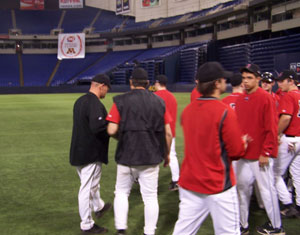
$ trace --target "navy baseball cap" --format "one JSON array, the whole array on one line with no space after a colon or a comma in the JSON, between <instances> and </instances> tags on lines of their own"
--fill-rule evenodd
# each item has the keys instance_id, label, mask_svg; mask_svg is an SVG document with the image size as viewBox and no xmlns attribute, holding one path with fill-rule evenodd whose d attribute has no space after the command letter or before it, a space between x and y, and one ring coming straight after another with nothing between
<instances>
[{"instance_id":1,"label":"navy baseball cap","mask_svg":"<svg viewBox=\"0 0 300 235\"><path fill-rule=\"evenodd\" d=\"M261 74L260 67L258 65L254 64L247 64L246 66L240 69L240 71L241 73L246 72L252 73L253 74L257 76L260 76Z\"/></svg>"},{"instance_id":2,"label":"navy baseball cap","mask_svg":"<svg viewBox=\"0 0 300 235\"><path fill-rule=\"evenodd\" d=\"M207 62L201 65L198 69L196 76L196 80L197 80L202 83L214 81L221 78L229 78L232 76L232 72L226 71L225 71L223 67L219 62L214 61L212 62Z\"/></svg>"},{"instance_id":3,"label":"navy baseball cap","mask_svg":"<svg viewBox=\"0 0 300 235\"><path fill-rule=\"evenodd\" d=\"M229 81L232 86L239 86L242 82L242 77L241 73L234 73L232 77L229 78Z\"/></svg>"},{"instance_id":4,"label":"navy baseball cap","mask_svg":"<svg viewBox=\"0 0 300 235\"><path fill-rule=\"evenodd\" d=\"M279 74L279 76L275 79L278 81L282 81L286 79L292 79L296 81L297 81L298 77L296 73L297 72L295 72L291 70L284 70L283 72Z\"/></svg>"},{"instance_id":5,"label":"navy baseball cap","mask_svg":"<svg viewBox=\"0 0 300 235\"><path fill-rule=\"evenodd\" d=\"M138 67L139 68L135 68L132 73L131 78L131 79L136 80L148 80L148 75L146 70L142 68Z\"/></svg>"},{"instance_id":6,"label":"navy baseball cap","mask_svg":"<svg viewBox=\"0 0 300 235\"><path fill-rule=\"evenodd\" d=\"M111 87L110 78L105 74L99 74L95 76L94 76L92 80L93 82L97 82L98 83L107 85L110 89Z\"/></svg>"},{"instance_id":7,"label":"navy baseball cap","mask_svg":"<svg viewBox=\"0 0 300 235\"><path fill-rule=\"evenodd\" d=\"M157 82L161 84L166 85L168 80L167 76L163 75L158 75L157 77L156 75L155 82Z\"/></svg>"}]
</instances>

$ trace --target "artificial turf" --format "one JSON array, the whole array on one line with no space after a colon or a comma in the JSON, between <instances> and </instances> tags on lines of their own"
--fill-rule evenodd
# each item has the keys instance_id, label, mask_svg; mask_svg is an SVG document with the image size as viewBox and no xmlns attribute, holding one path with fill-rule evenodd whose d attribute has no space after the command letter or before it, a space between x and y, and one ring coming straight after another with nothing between
<instances>
[{"instance_id":1,"label":"artificial turf","mask_svg":"<svg viewBox=\"0 0 300 235\"><path fill-rule=\"evenodd\" d=\"M72 111L74 102L81 94L48 94L46 95L0 95L0 234L6 235L47 234L55 235L80 234L77 195L79 187L79 180L75 168L69 165L69 153L72 125ZM172 234L173 228L177 218L178 210L178 193L168 191L168 185L171 179L169 168L161 167L159 181L159 196L160 214L156 234L161 235ZM129 203L130 207L128 221L128 235L142 234L144 222L143 213L143 205L137 183L132 190ZM109 164L103 167L103 172L101 180L101 196L107 202L113 202L116 167L114 156L116 141L111 138L109 152ZM179 124L180 116L183 109L189 102L190 93L175 93L178 103L178 111L176 145L177 155L181 163L183 156L183 140L182 131ZM250 216L250 229L254 234L255 227L265 222L267 218L263 210L252 210ZM110 229L108 234L115 234L113 212L112 210L95 222ZM299 219L282 220L288 235L299 235ZM211 221L209 217L203 224L198 233L204 235L214 234ZM116 94L108 94L103 101L108 111L112 104L112 97Z\"/></svg>"}]
</instances>

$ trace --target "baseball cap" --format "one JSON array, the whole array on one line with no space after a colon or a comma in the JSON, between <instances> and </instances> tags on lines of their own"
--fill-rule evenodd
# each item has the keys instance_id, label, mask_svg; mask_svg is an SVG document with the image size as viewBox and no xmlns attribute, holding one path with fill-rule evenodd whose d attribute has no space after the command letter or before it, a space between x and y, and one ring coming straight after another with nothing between
<instances>
[{"instance_id":1,"label":"baseball cap","mask_svg":"<svg viewBox=\"0 0 300 235\"><path fill-rule=\"evenodd\" d=\"M241 73L234 73L232 77L229 78L230 84L233 86L237 86L241 84L242 82L242 77Z\"/></svg>"},{"instance_id":2,"label":"baseball cap","mask_svg":"<svg viewBox=\"0 0 300 235\"><path fill-rule=\"evenodd\" d=\"M131 79L136 80L148 80L148 75L145 69L138 67L139 68L135 68L132 73L131 78Z\"/></svg>"},{"instance_id":3,"label":"baseball cap","mask_svg":"<svg viewBox=\"0 0 300 235\"><path fill-rule=\"evenodd\" d=\"M240 69L241 74L242 73L245 72L249 72L255 74L253 75L260 76L261 74L260 67L258 65L254 64L247 64L246 66Z\"/></svg>"},{"instance_id":4,"label":"baseball cap","mask_svg":"<svg viewBox=\"0 0 300 235\"><path fill-rule=\"evenodd\" d=\"M283 72L279 74L279 76L275 79L278 81L282 81L286 79L292 79L297 81L297 77L298 78L296 73L294 71L290 70L284 70Z\"/></svg>"},{"instance_id":5,"label":"baseball cap","mask_svg":"<svg viewBox=\"0 0 300 235\"><path fill-rule=\"evenodd\" d=\"M262 82L272 83L275 79L273 74L270 72L265 72L261 74Z\"/></svg>"},{"instance_id":6,"label":"baseball cap","mask_svg":"<svg viewBox=\"0 0 300 235\"><path fill-rule=\"evenodd\" d=\"M95 76L94 76L92 80L94 82L95 82L107 85L110 89L111 87L110 78L105 74L99 74Z\"/></svg>"},{"instance_id":7,"label":"baseball cap","mask_svg":"<svg viewBox=\"0 0 300 235\"><path fill-rule=\"evenodd\" d=\"M209 82L222 78L229 78L232 76L232 72L226 71L224 70L222 66L219 62L214 61L212 62L207 62L200 66L198 69L196 76L196 80L203 83L204 82Z\"/></svg>"},{"instance_id":8,"label":"baseball cap","mask_svg":"<svg viewBox=\"0 0 300 235\"><path fill-rule=\"evenodd\" d=\"M155 82L157 82L165 85L166 83L167 85L168 78L164 75L158 75L157 77L156 75Z\"/></svg>"}]
</instances>

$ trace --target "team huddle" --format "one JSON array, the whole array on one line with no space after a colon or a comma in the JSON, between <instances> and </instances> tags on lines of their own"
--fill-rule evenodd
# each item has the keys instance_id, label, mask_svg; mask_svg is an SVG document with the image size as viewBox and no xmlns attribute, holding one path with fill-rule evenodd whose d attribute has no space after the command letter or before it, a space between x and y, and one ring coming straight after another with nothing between
<instances>
[{"instance_id":1,"label":"team huddle","mask_svg":"<svg viewBox=\"0 0 300 235\"><path fill-rule=\"evenodd\" d=\"M300 93L297 86L297 74L289 70L284 71L276 78L270 73L261 73L258 65L250 64L240 69L240 73L233 74L227 71L217 62L207 62L199 67L196 76L197 85L191 94L191 103L183 110L180 121L184 136L184 156L180 171L175 149L175 130L177 111L177 103L175 97L166 89L167 77L163 75L157 76L154 85L156 89L154 93L147 90L149 83L147 72L141 68L134 68L130 81L131 91L114 97L112 106L108 114L104 106L99 99L104 98L110 87L110 79L104 74L93 77L89 92L74 103L73 128L70 157L71 165L76 166L81 184L78 195L79 211L81 219L80 227L83 234L102 234L109 230L94 223L92 212L98 218L112 208L112 204L104 202L100 196L100 183L102 164L108 163L108 145L110 136L118 140L115 158L117 165L114 205L113 205L116 234L127 234L128 200L133 183L138 183L144 204L144 235L155 234L159 211L157 191L158 186L159 164L164 161L164 166L170 166L172 178L169 187L171 191L179 190L179 215L174 227L173 235L189 235L197 233L209 213L213 221L214 233L218 235L249 234L248 218L251 195L255 191L258 203L266 212L268 219L265 224L257 228L258 234L285 234L280 217L300 217ZM296 196L296 207L284 179L288 171ZM220 95L226 91L226 78L231 82L232 93L220 101ZM276 80L279 88L276 94L271 92ZM285 208L280 212L279 200Z\"/></svg>"}]
</instances>

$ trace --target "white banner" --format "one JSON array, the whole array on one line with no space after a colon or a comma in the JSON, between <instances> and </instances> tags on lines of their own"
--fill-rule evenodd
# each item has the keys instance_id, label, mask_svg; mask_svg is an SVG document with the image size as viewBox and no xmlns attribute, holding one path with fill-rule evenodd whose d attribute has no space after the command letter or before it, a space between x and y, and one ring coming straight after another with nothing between
<instances>
[{"instance_id":1,"label":"white banner","mask_svg":"<svg viewBox=\"0 0 300 235\"><path fill-rule=\"evenodd\" d=\"M58 39L58 52L57 57L59 60L66 59L70 59L85 58L85 34L83 33L78 33L76 34L59 34Z\"/></svg>"},{"instance_id":2,"label":"white banner","mask_svg":"<svg viewBox=\"0 0 300 235\"><path fill-rule=\"evenodd\" d=\"M59 8L63 9L70 8L83 8L83 0L59 0Z\"/></svg>"}]
</instances>

